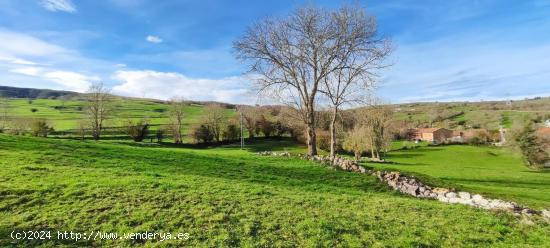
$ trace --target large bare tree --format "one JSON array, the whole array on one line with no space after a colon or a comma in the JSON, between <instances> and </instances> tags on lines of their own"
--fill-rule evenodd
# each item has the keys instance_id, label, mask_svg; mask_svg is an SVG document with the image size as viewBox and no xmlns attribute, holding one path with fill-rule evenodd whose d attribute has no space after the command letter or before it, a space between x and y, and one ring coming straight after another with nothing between
<instances>
[{"instance_id":1,"label":"large bare tree","mask_svg":"<svg viewBox=\"0 0 550 248\"><path fill-rule=\"evenodd\" d=\"M111 95L109 89L105 87L103 83L93 83L89 88L86 95L87 104L86 109L87 120L89 121L90 128L94 139L99 141L104 125L103 127L105 121L108 117L110 110L110 106L109 104Z\"/></svg>"},{"instance_id":2,"label":"large bare tree","mask_svg":"<svg viewBox=\"0 0 550 248\"><path fill-rule=\"evenodd\" d=\"M182 144L183 143L183 139L182 130L183 126L184 112L186 104L184 98L180 97L175 97L170 100L170 129L172 130L174 138L174 143L178 144Z\"/></svg>"},{"instance_id":3,"label":"large bare tree","mask_svg":"<svg viewBox=\"0 0 550 248\"><path fill-rule=\"evenodd\" d=\"M345 65L346 57L355 52L356 46L363 45L364 41L368 41L370 37L364 37L368 30L361 30L369 27L370 20L361 9L344 7L337 10L328 10L313 6L305 6L295 10L288 16L284 18L267 18L250 27L242 38L236 41L234 45L238 58L244 61L250 62L250 72L259 75L256 81L259 92L279 99L284 103L296 108L306 127L308 155L317 155L315 124L315 114L320 84L336 70Z\"/></svg>"}]
</instances>

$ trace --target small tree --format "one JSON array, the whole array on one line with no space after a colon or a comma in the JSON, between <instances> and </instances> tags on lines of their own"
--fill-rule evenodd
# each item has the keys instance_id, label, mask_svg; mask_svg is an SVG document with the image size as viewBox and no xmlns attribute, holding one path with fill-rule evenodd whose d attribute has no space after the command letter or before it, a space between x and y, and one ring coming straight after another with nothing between
<instances>
[{"instance_id":1,"label":"small tree","mask_svg":"<svg viewBox=\"0 0 550 248\"><path fill-rule=\"evenodd\" d=\"M204 125L210 128L210 132L213 136L213 137L216 142L220 142L222 137L223 125L225 121L226 117L225 110L223 107L218 104L211 104L206 106L205 110L206 114L204 117Z\"/></svg>"},{"instance_id":2,"label":"small tree","mask_svg":"<svg viewBox=\"0 0 550 248\"><path fill-rule=\"evenodd\" d=\"M86 108L86 112L87 118L89 122L94 140L99 140L104 126L103 126L105 121L108 117L110 111L109 104L110 97L109 90L101 83L95 83L90 86L86 95L87 104Z\"/></svg>"},{"instance_id":3,"label":"small tree","mask_svg":"<svg viewBox=\"0 0 550 248\"><path fill-rule=\"evenodd\" d=\"M359 112L359 124L365 128L363 130L370 139L370 146L371 154L372 158L377 160L381 159L380 153L388 149L391 145L393 134L391 130L393 117L393 113L392 109L387 106L379 105L374 104L374 106L364 109Z\"/></svg>"},{"instance_id":4,"label":"small tree","mask_svg":"<svg viewBox=\"0 0 550 248\"><path fill-rule=\"evenodd\" d=\"M254 138L257 127L258 116L259 116L257 108L253 107L243 106L244 107L239 107L238 111L243 115L243 122L244 126L248 132L249 134L249 138Z\"/></svg>"},{"instance_id":5,"label":"small tree","mask_svg":"<svg viewBox=\"0 0 550 248\"><path fill-rule=\"evenodd\" d=\"M136 142L141 142L147 136L148 132L149 125L146 120L141 119L143 120L141 120L136 121L128 120L126 126L126 133Z\"/></svg>"},{"instance_id":6,"label":"small tree","mask_svg":"<svg viewBox=\"0 0 550 248\"><path fill-rule=\"evenodd\" d=\"M54 129L48 125L46 121L42 119L36 119L31 122L30 127L31 134L36 137L47 137L49 133L54 131Z\"/></svg>"},{"instance_id":7,"label":"small tree","mask_svg":"<svg viewBox=\"0 0 550 248\"><path fill-rule=\"evenodd\" d=\"M362 154L366 152L370 149L371 139L368 135L367 131L364 127L360 126L356 126L356 127L346 133L345 139L342 145L344 149L353 152L356 160L359 160Z\"/></svg>"},{"instance_id":8,"label":"small tree","mask_svg":"<svg viewBox=\"0 0 550 248\"><path fill-rule=\"evenodd\" d=\"M79 137L83 140L84 140L85 136L86 136L88 124L87 124L86 120L79 120L77 124L77 128L76 131Z\"/></svg>"},{"instance_id":9,"label":"small tree","mask_svg":"<svg viewBox=\"0 0 550 248\"><path fill-rule=\"evenodd\" d=\"M171 107L170 110L170 129L172 130L174 138L174 143L179 144L183 143L183 137L182 133L183 125L184 113L186 105L187 105L184 99L180 97L175 97L177 98L173 98L170 102Z\"/></svg>"}]
</instances>

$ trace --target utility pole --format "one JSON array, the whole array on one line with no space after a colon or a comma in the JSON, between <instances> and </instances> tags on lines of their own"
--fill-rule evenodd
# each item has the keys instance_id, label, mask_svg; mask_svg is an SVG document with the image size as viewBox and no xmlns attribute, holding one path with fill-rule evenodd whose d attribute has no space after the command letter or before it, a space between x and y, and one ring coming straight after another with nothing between
<instances>
[{"instance_id":1,"label":"utility pole","mask_svg":"<svg viewBox=\"0 0 550 248\"><path fill-rule=\"evenodd\" d=\"M244 142L243 127L243 114L241 110L240 115L240 124L241 140L241 151L244 147Z\"/></svg>"}]
</instances>

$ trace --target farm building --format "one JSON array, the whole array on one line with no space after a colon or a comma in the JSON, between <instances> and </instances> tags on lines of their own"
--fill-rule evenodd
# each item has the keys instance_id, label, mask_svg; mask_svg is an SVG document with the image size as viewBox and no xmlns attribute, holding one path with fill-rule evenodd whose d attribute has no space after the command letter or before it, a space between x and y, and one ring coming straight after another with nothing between
<instances>
[{"instance_id":1,"label":"farm building","mask_svg":"<svg viewBox=\"0 0 550 248\"><path fill-rule=\"evenodd\" d=\"M418 140L431 142L438 143L442 142L453 137L453 132L454 131L443 128L418 128L420 129L416 129L412 130L411 137L414 140Z\"/></svg>"}]
</instances>

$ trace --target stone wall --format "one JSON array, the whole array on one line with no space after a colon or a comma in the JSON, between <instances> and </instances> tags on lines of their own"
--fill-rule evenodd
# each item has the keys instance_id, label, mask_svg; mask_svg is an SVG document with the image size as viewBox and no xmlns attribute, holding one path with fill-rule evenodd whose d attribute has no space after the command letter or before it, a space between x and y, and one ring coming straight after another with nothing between
<instances>
[{"instance_id":1,"label":"stone wall","mask_svg":"<svg viewBox=\"0 0 550 248\"><path fill-rule=\"evenodd\" d=\"M368 174L374 176L394 189L406 194L419 198L433 199L442 202L453 204L461 204L479 208L495 210L502 210L511 212L518 215L541 215L550 221L550 210L545 210L539 211L523 206L511 201L506 201L498 199L494 199L486 198L478 194L474 194L467 192L458 192L452 189L433 187L426 185L415 178L402 175L400 172L392 171L383 171L371 170L359 165L356 161L341 157L336 157L332 159L328 156L319 155L311 157L304 155L299 155L300 158L307 159L318 162L347 171ZM286 152L268 152L259 152L258 155L270 156L291 157L290 153Z\"/></svg>"}]
</instances>

